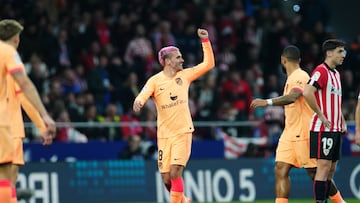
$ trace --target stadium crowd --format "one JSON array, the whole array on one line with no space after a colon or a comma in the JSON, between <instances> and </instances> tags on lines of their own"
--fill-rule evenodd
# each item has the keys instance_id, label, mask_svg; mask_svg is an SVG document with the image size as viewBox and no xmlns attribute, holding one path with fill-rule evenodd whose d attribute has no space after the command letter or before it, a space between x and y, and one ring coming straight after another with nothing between
<instances>
[{"instance_id":1,"label":"stadium crowd","mask_svg":"<svg viewBox=\"0 0 360 203\"><path fill-rule=\"evenodd\" d=\"M179 47L185 60L185 66L189 67L201 61L201 47L195 31L199 26L208 30L214 49L216 60L216 68L191 86L189 103L194 121L261 121L261 125L255 128L226 128L220 129L198 128L194 134L194 139L217 139L219 131L238 137L248 137L273 135L280 134L284 120L282 107L271 106L251 112L249 105L252 99L257 97L266 98L281 95L285 76L281 69L280 59L281 49L290 44L298 45L302 52L302 67L309 73L321 60L321 44L326 38L339 37L329 23L330 14L321 0L317 1L302 0L300 12L291 11L291 15L284 13L280 1L264 0L171 0L164 3L159 0L90 0L86 1L74 0L20 0L4 0L0 5L0 19L11 18L20 21L24 26L19 51L26 66L26 71L36 86L53 117L59 122L86 122L90 125L94 122L133 122L132 126L103 128L75 128L70 125L59 128L56 140L67 142L85 142L89 140L128 140L133 135L140 135L143 140L156 140L156 127L141 127L136 123L140 121L155 121L154 106L150 102L141 114L132 112L132 102L149 76L161 70L157 60L157 52L162 46L173 45ZM348 55L343 66L339 70L342 74L344 116L348 120L354 120L354 111L357 100L360 59L360 35L351 42L347 42ZM35 135L28 134L29 140L36 139Z\"/></svg>"}]
</instances>

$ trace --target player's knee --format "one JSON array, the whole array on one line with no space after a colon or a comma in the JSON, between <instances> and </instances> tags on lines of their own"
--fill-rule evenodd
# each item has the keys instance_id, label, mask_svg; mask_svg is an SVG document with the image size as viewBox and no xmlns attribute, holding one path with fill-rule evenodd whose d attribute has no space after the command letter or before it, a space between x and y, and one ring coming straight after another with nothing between
<instances>
[{"instance_id":1,"label":"player's knee","mask_svg":"<svg viewBox=\"0 0 360 203\"><path fill-rule=\"evenodd\" d=\"M276 163L275 166L275 174L277 178L282 178L287 177L289 173L290 167L286 167L285 165Z\"/></svg>"}]
</instances>

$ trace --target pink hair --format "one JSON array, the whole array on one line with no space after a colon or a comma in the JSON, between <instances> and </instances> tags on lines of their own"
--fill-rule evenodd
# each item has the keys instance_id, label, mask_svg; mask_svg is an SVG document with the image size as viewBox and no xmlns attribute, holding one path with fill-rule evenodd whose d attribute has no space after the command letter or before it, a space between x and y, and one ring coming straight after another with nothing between
<instances>
[{"instance_id":1,"label":"pink hair","mask_svg":"<svg viewBox=\"0 0 360 203\"><path fill-rule=\"evenodd\" d=\"M164 58L162 58L166 55L167 55L172 52L175 51L180 50L177 47L173 46L169 46L162 48L158 53L158 58L159 62L161 65L162 66L166 65L164 63Z\"/></svg>"}]
</instances>

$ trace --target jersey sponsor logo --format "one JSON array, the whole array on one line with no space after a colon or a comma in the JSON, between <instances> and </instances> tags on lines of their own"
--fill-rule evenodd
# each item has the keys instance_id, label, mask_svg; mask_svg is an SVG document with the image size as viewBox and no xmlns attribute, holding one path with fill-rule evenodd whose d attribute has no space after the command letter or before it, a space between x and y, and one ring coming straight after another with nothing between
<instances>
[{"instance_id":1,"label":"jersey sponsor logo","mask_svg":"<svg viewBox=\"0 0 360 203\"><path fill-rule=\"evenodd\" d=\"M166 89L165 88L161 88L158 90L162 91Z\"/></svg>"},{"instance_id":2,"label":"jersey sponsor logo","mask_svg":"<svg viewBox=\"0 0 360 203\"><path fill-rule=\"evenodd\" d=\"M331 93L336 95L340 95L341 97L342 94L341 90L337 89L335 86L331 85L330 88Z\"/></svg>"},{"instance_id":3,"label":"jersey sponsor logo","mask_svg":"<svg viewBox=\"0 0 360 203\"><path fill-rule=\"evenodd\" d=\"M177 105L188 104L187 100L177 100L173 102L172 103L161 105L161 109L167 109L177 106Z\"/></svg>"},{"instance_id":4,"label":"jersey sponsor logo","mask_svg":"<svg viewBox=\"0 0 360 203\"><path fill-rule=\"evenodd\" d=\"M182 79L180 78L176 78L175 80L178 85L181 86L183 83Z\"/></svg>"}]
</instances>

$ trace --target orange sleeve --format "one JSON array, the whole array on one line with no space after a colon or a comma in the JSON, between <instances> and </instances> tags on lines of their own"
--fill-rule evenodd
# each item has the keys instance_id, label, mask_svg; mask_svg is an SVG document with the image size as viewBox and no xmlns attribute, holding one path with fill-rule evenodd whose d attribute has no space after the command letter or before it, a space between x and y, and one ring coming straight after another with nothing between
<instances>
[{"instance_id":1,"label":"orange sleeve","mask_svg":"<svg viewBox=\"0 0 360 203\"><path fill-rule=\"evenodd\" d=\"M144 105L149 98L153 95L155 89L154 86L154 81L153 83L154 76L150 78L146 83L139 94L135 99L135 100L139 100Z\"/></svg>"},{"instance_id":2,"label":"orange sleeve","mask_svg":"<svg viewBox=\"0 0 360 203\"><path fill-rule=\"evenodd\" d=\"M187 75L188 78L190 82L191 82L203 75L210 70L215 66L215 62L214 55L210 41L207 39L203 39L202 41L203 57L203 61L199 64L187 70L185 69L188 74Z\"/></svg>"},{"instance_id":3,"label":"orange sleeve","mask_svg":"<svg viewBox=\"0 0 360 203\"><path fill-rule=\"evenodd\" d=\"M41 133L45 133L47 130L46 126L41 117L39 113L35 108L24 95L20 92L18 95L21 102L22 107L31 120L40 131Z\"/></svg>"}]
</instances>

